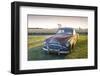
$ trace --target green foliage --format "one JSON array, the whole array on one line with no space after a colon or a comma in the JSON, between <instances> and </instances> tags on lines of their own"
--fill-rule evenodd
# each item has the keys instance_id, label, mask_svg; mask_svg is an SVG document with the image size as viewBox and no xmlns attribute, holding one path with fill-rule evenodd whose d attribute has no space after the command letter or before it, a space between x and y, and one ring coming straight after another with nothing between
<instances>
[{"instance_id":1,"label":"green foliage","mask_svg":"<svg viewBox=\"0 0 100 76\"><path fill-rule=\"evenodd\" d=\"M35 36L31 35L33 36L29 35L28 38L28 48L31 48L36 47L42 45L44 40L45 40L45 36Z\"/></svg>"}]
</instances>

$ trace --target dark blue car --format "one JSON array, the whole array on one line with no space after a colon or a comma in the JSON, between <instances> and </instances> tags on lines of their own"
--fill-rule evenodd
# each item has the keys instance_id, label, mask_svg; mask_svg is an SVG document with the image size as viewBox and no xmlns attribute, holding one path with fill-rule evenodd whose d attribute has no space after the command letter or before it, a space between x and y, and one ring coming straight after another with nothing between
<instances>
[{"instance_id":1,"label":"dark blue car","mask_svg":"<svg viewBox=\"0 0 100 76\"><path fill-rule=\"evenodd\" d=\"M61 53L65 54L69 53L72 47L74 47L78 38L78 36L75 31L75 29L71 28L61 28L59 29L58 29L57 33L53 36L49 38L44 41L44 45L43 50L49 53L51 52L54 53L54 52L59 54L58 55L62 54Z\"/></svg>"}]
</instances>

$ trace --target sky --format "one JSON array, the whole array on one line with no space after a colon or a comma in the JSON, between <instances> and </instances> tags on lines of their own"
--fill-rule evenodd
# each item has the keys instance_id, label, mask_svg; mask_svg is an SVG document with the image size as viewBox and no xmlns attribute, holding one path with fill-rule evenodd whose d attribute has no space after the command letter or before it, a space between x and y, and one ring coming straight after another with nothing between
<instances>
[{"instance_id":1,"label":"sky","mask_svg":"<svg viewBox=\"0 0 100 76\"><path fill-rule=\"evenodd\" d=\"M88 17L84 17L72 16L52 16L38 15L28 15L27 19L28 17L28 28L44 28L49 29L58 28L58 24L62 25L60 26L62 27L66 27L79 28L87 29L88 27Z\"/></svg>"}]
</instances>

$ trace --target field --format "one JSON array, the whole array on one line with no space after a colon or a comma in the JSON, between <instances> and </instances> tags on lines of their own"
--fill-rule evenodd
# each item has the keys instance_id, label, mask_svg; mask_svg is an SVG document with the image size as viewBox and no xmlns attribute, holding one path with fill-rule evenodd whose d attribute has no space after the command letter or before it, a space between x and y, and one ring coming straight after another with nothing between
<instances>
[{"instance_id":1,"label":"field","mask_svg":"<svg viewBox=\"0 0 100 76\"><path fill-rule=\"evenodd\" d=\"M43 45L43 41L48 37L50 36L44 35L29 35L28 38L28 60L49 60L64 59L75 59L88 58L88 50L87 41L88 43L87 39L87 35L79 35L79 38L77 43L74 49L71 50L71 53L70 53L66 55L62 55L52 54L48 54L42 50Z\"/></svg>"}]
</instances>

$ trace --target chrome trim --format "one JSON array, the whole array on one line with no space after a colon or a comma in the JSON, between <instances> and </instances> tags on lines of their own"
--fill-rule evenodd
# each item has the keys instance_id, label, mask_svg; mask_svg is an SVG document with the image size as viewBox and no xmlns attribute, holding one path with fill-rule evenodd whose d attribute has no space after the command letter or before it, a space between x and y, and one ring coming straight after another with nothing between
<instances>
[{"instance_id":1,"label":"chrome trim","mask_svg":"<svg viewBox=\"0 0 100 76\"><path fill-rule=\"evenodd\" d=\"M69 51L63 51L50 49L42 48L44 51L56 52L60 53L65 54L69 53Z\"/></svg>"}]
</instances>

